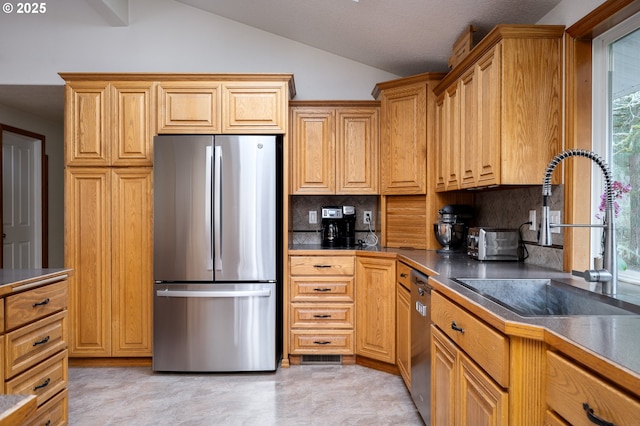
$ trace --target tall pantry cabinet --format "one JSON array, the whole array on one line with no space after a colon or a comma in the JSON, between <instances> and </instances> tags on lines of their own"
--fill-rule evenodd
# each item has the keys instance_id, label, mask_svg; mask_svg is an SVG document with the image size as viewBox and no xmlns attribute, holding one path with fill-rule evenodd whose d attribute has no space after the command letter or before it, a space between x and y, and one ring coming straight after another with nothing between
<instances>
[{"instance_id":1,"label":"tall pantry cabinet","mask_svg":"<svg viewBox=\"0 0 640 426\"><path fill-rule=\"evenodd\" d=\"M287 165L288 100L296 94L292 74L167 74L141 73L115 74L65 73L60 76L66 81L65 100L65 266L75 270L69 284L69 356L75 358L152 357L152 341L153 267L152 263L153 139L156 134L283 134L283 163ZM282 180L288 183L288 171L285 167ZM283 239L288 233L287 223L283 223ZM286 200L288 186L284 184L283 193ZM286 202L282 214L287 217Z\"/></svg>"},{"instance_id":2,"label":"tall pantry cabinet","mask_svg":"<svg viewBox=\"0 0 640 426\"><path fill-rule=\"evenodd\" d=\"M65 103L65 265L76 270L70 279L69 294L70 331L69 353L70 357L151 357L152 295L151 289L152 281L152 139L155 132L155 83L146 81L81 81L67 80Z\"/></svg>"}]
</instances>

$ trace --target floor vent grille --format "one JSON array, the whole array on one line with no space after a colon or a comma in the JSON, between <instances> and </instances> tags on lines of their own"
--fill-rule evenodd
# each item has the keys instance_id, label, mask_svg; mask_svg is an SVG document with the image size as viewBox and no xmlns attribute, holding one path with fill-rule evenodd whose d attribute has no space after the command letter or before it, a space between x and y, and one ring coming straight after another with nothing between
<instances>
[{"instance_id":1,"label":"floor vent grille","mask_svg":"<svg viewBox=\"0 0 640 426\"><path fill-rule=\"evenodd\" d=\"M342 355L301 355L301 364L306 365L325 365L329 364L333 365L335 364L342 365Z\"/></svg>"}]
</instances>

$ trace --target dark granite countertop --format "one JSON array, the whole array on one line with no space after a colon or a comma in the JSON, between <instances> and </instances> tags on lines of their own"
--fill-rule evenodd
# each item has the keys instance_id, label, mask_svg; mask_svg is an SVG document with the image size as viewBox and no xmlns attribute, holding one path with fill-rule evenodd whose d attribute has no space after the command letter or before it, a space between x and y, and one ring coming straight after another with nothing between
<instances>
[{"instance_id":1,"label":"dark granite countertop","mask_svg":"<svg viewBox=\"0 0 640 426\"><path fill-rule=\"evenodd\" d=\"M403 249L372 247L361 250L356 248L352 249L323 250L320 246L289 246L289 254L302 254L322 250L323 253L351 251L355 254L376 253L383 255L395 255L399 260L432 277L432 286L507 335L542 340L602 374L640 397L640 340L638 336L640 329L640 315L602 316L575 316L523 317L456 282L451 278L552 278L577 287L597 292L600 288L568 273L519 262L480 262L463 255L440 255L434 250ZM640 287L619 283L616 299L640 306Z\"/></svg>"}]
</instances>

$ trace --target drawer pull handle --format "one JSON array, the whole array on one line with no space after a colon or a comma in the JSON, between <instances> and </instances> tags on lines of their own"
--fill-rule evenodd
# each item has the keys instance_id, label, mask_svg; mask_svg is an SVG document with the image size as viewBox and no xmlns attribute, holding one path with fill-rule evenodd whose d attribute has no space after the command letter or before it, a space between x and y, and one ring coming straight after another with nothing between
<instances>
[{"instance_id":1,"label":"drawer pull handle","mask_svg":"<svg viewBox=\"0 0 640 426\"><path fill-rule=\"evenodd\" d=\"M34 347L40 345L48 343L50 339L50 336L46 336L46 337L40 340L33 343L33 345Z\"/></svg>"},{"instance_id":2,"label":"drawer pull handle","mask_svg":"<svg viewBox=\"0 0 640 426\"><path fill-rule=\"evenodd\" d=\"M43 306L49 304L50 300L50 298L46 298L46 299L40 302L33 303L33 307Z\"/></svg>"},{"instance_id":3,"label":"drawer pull handle","mask_svg":"<svg viewBox=\"0 0 640 426\"><path fill-rule=\"evenodd\" d=\"M406 273L402 273L400 274L401 278L406 278L408 275Z\"/></svg>"},{"instance_id":4,"label":"drawer pull handle","mask_svg":"<svg viewBox=\"0 0 640 426\"><path fill-rule=\"evenodd\" d=\"M313 290L317 292L329 292L333 290L330 288L314 288Z\"/></svg>"},{"instance_id":5,"label":"drawer pull handle","mask_svg":"<svg viewBox=\"0 0 640 426\"><path fill-rule=\"evenodd\" d=\"M329 265L318 264L314 265L314 268L322 269L325 268L330 268L333 266Z\"/></svg>"},{"instance_id":6,"label":"drawer pull handle","mask_svg":"<svg viewBox=\"0 0 640 426\"><path fill-rule=\"evenodd\" d=\"M317 318L321 318L319 319L327 318L331 318L331 315L329 314L316 314L312 317Z\"/></svg>"},{"instance_id":7,"label":"drawer pull handle","mask_svg":"<svg viewBox=\"0 0 640 426\"><path fill-rule=\"evenodd\" d=\"M47 387L50 383L51 379L49 378L47 378L44 382L40 384L33 387L33 391L36 391L43 388Z\"/></svg>"},{"instance_id":8,"label":"drawer pull handle","mask_svg":"<svg viewBox=\"0 0 640 426\"><path fill-rule=\"evenodd\" d=\"M588 420L593 423L600 426L615 426L614 423L609 422L602 419L596 415L595 416L594 411L589 405L587 402L583 403L583 409L585 410Z\"/></svg>"},{"instance_id":9,"label":"drawer pull handle","mask_svg":"<svg viewBox=\"0 0 640 426\"><path fill-rule=\"evenodd\" d=\"M452 321L451 326L452 330L459 332L463 334L464 334L464 328L458 326L455 321Z\"/></svg>"},{"instance_id":10,"label":"drawer pull handle","mask_svg":"<svg viewBox=\"0 0 640 426\"><path fill-rule=\"evenodd\" d=\"M331 344L331 341L315 341L312 343L319 345L326 345Z\"/></svg>"}]
</instances>

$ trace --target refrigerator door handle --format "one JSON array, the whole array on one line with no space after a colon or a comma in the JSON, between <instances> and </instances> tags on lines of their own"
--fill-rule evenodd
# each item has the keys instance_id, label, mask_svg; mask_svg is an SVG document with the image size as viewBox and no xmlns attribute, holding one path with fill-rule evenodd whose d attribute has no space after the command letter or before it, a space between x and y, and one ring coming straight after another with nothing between
<instances>
[{"instance_id":1,"label":"refrigerator door handle","mask_svg":"<svg viewBox=\"0 0 640 426\"><path fill-rule=\"evenodd\" d=\"M185 290L157 290L156 295L160 297L173 297L196 298L227 298L250 297L271 297L271 289L263 289L261 290L235 290L217 291L213 290L209 291Z\"/></svg>"},{"instance_id":2,"label":"refrigerator door handle","mask_svg":"<svg viewBox=\"0 0 640 426\"><path fill-rule=\"evenodd\" d=\"M215 176L213 184L214 186L214 209L213 213L214 239L213 237L214 244L213 251L214 269L218 271L222 271L221 244L221 214L222 208L221 204L222 200L222 146L214 146L214 158L215 163L214 168Z\"/></svg>"}]
</instances>

